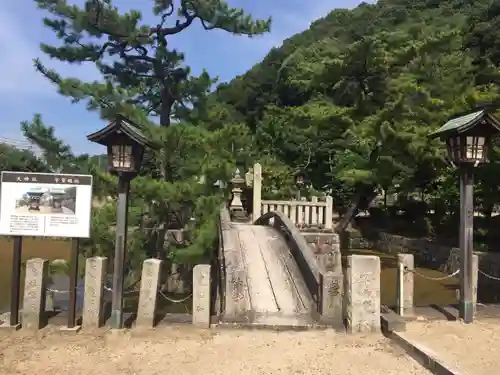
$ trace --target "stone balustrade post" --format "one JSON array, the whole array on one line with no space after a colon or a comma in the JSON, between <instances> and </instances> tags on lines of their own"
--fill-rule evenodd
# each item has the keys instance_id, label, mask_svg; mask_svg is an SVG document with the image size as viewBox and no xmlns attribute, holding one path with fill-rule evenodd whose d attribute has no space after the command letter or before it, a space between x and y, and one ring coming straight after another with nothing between
<instances>
[{"instance_id":1,"label":"stone balustrade post","mask_svg":"<svg viewBox=\"0 0 500 375\"><path fill-rule=\"evenodd\" d=\"M262 167L260 163L255 163L253 169L253 207L252 218L254 223L262 214L262 198L261 194L262 186Z\"/></svg>"},{"instance_id":2,"label":"stone balustrade post","mask_svg":"<svg viewBox=\"0 0 500 375\"><path fill-rule=\"evenodd\" d=\"M46 296L46 291L48 279L48 271L49 261L39 258L35 258L33 259L29 259L26 263L26 267L22 315L22 329L33 330L40 330L47 322L47 317L45 312Z\"/></svg>"},{"instance_id":3,"label":"stone balustrade post","mask_svg":"<svg viewBox=\"0 0 500 375\"><path fill-rule=\"evenodd\" d=\"M311 223L309 223L313 226L317 226L318 224L318 211L319 209L317 205L313 205L312 207L311 205ZM312 197L311 198L311 202L317 204L318 202L318 197L314 196Z\"/></svg>"},{"instance_id":4,"label":"stone balustrade post","mask_svg":"<svg viewBox=\"0 0 500 375\"><path fill-rule=\"evenodd\" d=\"M141 278L138 309L136 323L136 327L150 328L154 327L156 320L156 310L158 298L162 260L158 259L146 259L143 263Z\"/></svg>"},{"instance_id":5,"label":"stone balustrade post","mask_svg":"<svg viewBox=\"0 0 500 375\"><path fill-rule=\"evenodd\" d=\"M415 271L414 262L414 258L413 254L408 254L397 254L397 261L398 268L397 277L397 292L396 296L397 304L397 313L403 316L414 316L414 269Z\"/></svg>"},{"instance_id":6,"label":"stone balustrade post","mask_svg":"<svg viewBox=\"0 0 500 375\"><path fill-rule=\"evenodd\" d=\"M305 205L304 208L304 224L306 228L311 226L311 216L310 218L311 212L311 208L309 205ZM304 200L306 200L305 197Z\"/></svg>"},{"instance_id":7,"label":"stone balustrade post","mask_svg":"<svg viewBox=\"0 0 500 375\"><path fill-rule=\"evenodd\" d=\"M333 199L330 195L326 197L325 217L325 229L329 230L333 229Z\"/></svg>"},{"instance_id":8,"label":"stone balustrade post","mask_svg":"<svg viewBox=\"0 0 500 375\"><path fill-rule=\"evenodd\" d=\"M291 221L294 225L297 223L297 205L293 202L291 202L289 214L289 217Z\"/></svg>"},{"instance_id":9,"label":"stone balustrade post","mask_svg":"<svg viewBox=\"0 0 500 375\"><path fill-rule=\"evenodd\" d=\"M84 297L82 323L82 328L100 328L104 323L104 289L107 264L107 257L93 257L86 259L84 291Z\"/></svg>"},{"instance_id":10,"label":"stone balustrade post","mask_svg":"<svg viewBox=\"0 0 500 375\"><path fill-rule=\"evenodd\" d=\"M347 325L347 331L351 333L364 332L378 332L380 329L380 311L381 307L380 296L380 278L381 270L379 256L351 255L347 259L345 301L345 314Z\"/></svg>"},{"instance_id":11,"label":"stone balustrade post","mask_svg":"<svg viewBox=\"0 0 500 375\"><path fill-rule=\"evenodd\" d=\"M194 325L205 328L210 328L211 308L211 265L199 264L194 267L193 272L193 313L192 317Z\"/></svg>"}]
</instances>

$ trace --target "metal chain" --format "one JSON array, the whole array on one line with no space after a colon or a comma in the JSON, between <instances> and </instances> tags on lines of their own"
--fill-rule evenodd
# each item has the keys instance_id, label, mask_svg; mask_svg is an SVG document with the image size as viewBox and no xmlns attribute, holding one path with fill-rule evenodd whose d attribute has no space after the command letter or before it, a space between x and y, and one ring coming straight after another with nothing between
<instances>
[{"instance_id":1,"label":"metal chain","mask_svg":"<svg viewBox=\"0 0 500 375\"><path fill-rule=\"evenodd\" d=\"M139 278L127 288L126 289L124 292L125 295L135 293L136 291L130 289L134 288L138 283L140 280L140 278ZM46 291L49 292L54 293L65 294L69 293L69 290L62 291L57 289L50 288L46 288ZM105 285L104 284L103 288L105 291L112 292L112 289L109 287Z\"/></svg>"},{"instance_id":2,"label":"metal chain","mask_svg":"<svg viewBox=\"0 0 500 375\"><path fill-rule=\"evenodd\" d=\"M484 276L488 278L496 281L500 281L500 277L497 277L490 275L479 269L478 268L478 272Z\"/></svg>"},{"instance_id":3,"label":"metal chain","mask_svg":"<svg viewBox=\"0 0 500 375\"><path fill-rule=\"evenodd\" d=\"M165 299L170 302L175 303L183 303L192 297L193 294L191 293L187 296L181 299L174 299L170 297L167 296L163 291L159 291L159 294ZM48 288L47 287L47 291L50 292L54 293L65 294L69 293L69 291L61 291L56 289ZM104 289L107 291L112 292L112 289L104 285ZM128 291L130 292L125 292L125 294L134 293L134 291Z\"/></svg>"},{"instance_id":4,"label":"metal chain","mask_svg":"<svg viewBox=\"0 0 500 375\"><path fill-rule=\"evenodd\" d=\"M454 273L447 275L443 277L435 277L437 278L427 276L420 273L415 270L411 270L406 267L405 266L405 271L413 273L425 279L433 281L440 281L445 280L449 278L454 277L459 274L460 270L456 270Z\"/></svg>"},{"instance_id":5,"label":"metal chain","mask_svg":"<svg viewBox=\"0 0 500 375\"><path fill-rule=\"evenodd\" d=\"M49 288L45 289L49 292L54 293L66 294L70 292L68 291L62 291L55 289Z\"/></svg>"},{"instance_id":6,"label":"metal chain","mask_svg":"<svg viewBox=\"0 0 500 375\"><path fill-rule=\"evenodd\" d=\"M183 303L188 300L188 299L192 297L193 294L192 293L185 297L181 299L174 299L165 295L163 291L161 291L160 289L159 294L168 301L172 302L173 303Z\"/></svg>"}]
</instances>

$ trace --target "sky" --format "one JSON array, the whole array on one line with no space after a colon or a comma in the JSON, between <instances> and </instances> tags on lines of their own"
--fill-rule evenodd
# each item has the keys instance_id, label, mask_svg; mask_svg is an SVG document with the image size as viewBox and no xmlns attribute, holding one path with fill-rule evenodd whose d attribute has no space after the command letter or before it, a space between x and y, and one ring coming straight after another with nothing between
<instances>
[{"instance_id":1,"label":"sky","mask_svg":"<svg viewBox=\"0 0 500 375\"><path fill-rule=\"evenodd\" d=\"M56 69L63 77L73 77L84 80L99 80L99 74L92 65L72 65L51 60L42 54L39 49L40 43L57 44L57 39L51 30L44 27L42 21L44 12L36 8L33 0L0 0L0 49L3 53L0 57L0 139L23 140L20 128L20 121L31 120L34 114L40 113L45 123L54 127L58 137L68 143L76 154L85 153L103 153L103 147L86 141L86 135L97 130L106 124L94 113L87 111L84 103L72 104L69 99L58 94L57 89L33 68L33 58L40 58L48 67ZM187 30L169 40L169 45L185 53L187 63L195 75L205 68L211 76L218 76L220 82L228 81L238 75L242 74L264 58L271 48L281 45L282 41L307 29L312 22L325 16L335 8L351 8L359 4L358 0L228 0L231 6L242 8L255 18L273 18L272 31L262 36L250 38L214 30L206 31L198 24L192 26ZM142 11L144 24L154 24L155 18L151 12L152 0L114 0L112 4L124 11L135 9ZM80 3L84 0L68 0L69 3Z\"/></svg>"}]
</instances>

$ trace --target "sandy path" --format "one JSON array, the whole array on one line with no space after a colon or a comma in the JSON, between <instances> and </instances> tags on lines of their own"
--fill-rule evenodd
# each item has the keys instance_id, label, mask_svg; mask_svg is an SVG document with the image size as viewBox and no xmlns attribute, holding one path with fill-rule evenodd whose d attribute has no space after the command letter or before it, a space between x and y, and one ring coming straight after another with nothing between
<instances>
[{"instance_id":1,"label":"sandy path","mask_svg":"<svg viewBox=\"0 0 500 375\"><path fill-rule=\"evenodd\" d=\"M112 333L93 335L83 333L63 337L55 332L42 338L35 338L16 333L11 336L0 338L0 374L101 375L205 374L237 374L241 375L276 374L381 375L427 375L431 374L382 337L377 335L363 337L347 336L329 331L286 332L219 330L203 331L190 327L157 327L153 332L140 334Z\"/></svg>"},{"instance_id":2,"label":"sandy path","mask_svg":"<svg viewBox=\"0 0 500 375\"><path fill-rule=\"evenodd\" d=\"M413 339L423 344L436 353L444 362L464 371L469 374L480 375L485 375L498 374L500 363L500 320L487 319L485 320L477 320L473 323L468 325L458 322L439 321L425 322L415 322L407 325L407 332L403 333L408 338Z\"/></svg>"}]
</instances>

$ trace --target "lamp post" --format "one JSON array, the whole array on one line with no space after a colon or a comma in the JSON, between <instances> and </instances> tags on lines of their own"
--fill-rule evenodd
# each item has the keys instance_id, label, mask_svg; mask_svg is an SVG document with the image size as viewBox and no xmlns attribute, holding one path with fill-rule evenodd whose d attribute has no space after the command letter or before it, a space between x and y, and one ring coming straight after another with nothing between
<instances>
[{"instance_id":1,"label":"lamp post","mask_svg":"<svg viewBox=\"0 0 500 375\"><path fill-rule=\"evenodd\" d=\"M448 158L451 164L457 167L460 173L460 232L459 236L460 248L460 289L459 316L466 323L472 323L474 314L472 274L473 240L473 226L474 206L473 195L474 169L480 165L488 162L488 153L491 143L491 138L500 132L500 123L487 109L481 109L450 120L429 136L433 138L439 138L446 142Z\"/></svg>"},{"instance_id":2,"label":"lamp post","mask_svg":"<svg viewBox=\"0 0 500 375\"><path fill-rule=\"evenodd\" d=\"M303 187L305 183L305 172L302 170L297 170L294 174L294 178L297 191L296 194L296 199L299 200L301 199L301 190Z\"/></svg>"},{"instance_id":3,"label":"lamp post","mask_svg":"<svg viewBox=\"0 0 500 375\"><path fill-rule=\"evenodd\" d=\"M117 216L112 292L112 307L110 323L111 328L118 329L123 328L123 290L125 257L126 251L127 227L128 201L130 182L137 174L141 165L145 147L151 147L150 143L133 122L121 115L117 115L106 127L87 136L87 140L106 146L108 159L108 172L118 176L118 193Z\"/></svg>"}]
</instances>

